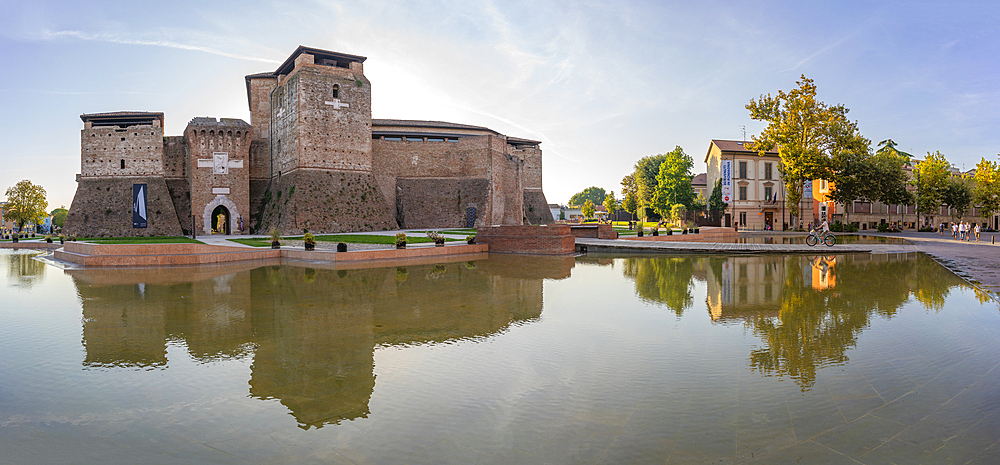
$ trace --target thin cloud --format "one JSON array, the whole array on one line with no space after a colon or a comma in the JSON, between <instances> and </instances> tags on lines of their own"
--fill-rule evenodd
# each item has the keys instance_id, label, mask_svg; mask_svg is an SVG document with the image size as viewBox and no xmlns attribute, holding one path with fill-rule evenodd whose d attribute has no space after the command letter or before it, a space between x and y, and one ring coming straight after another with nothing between
<instances>
[{"instance_id":1,"label":"thin cloud","mask_svg":"<svg viewBox=\"0 0 1000 465\"><path fill-rule=\"evenodd\" d=\"M792 67L781 71L782 73L785 72L797 70L798 68L812 60L818 56L838 46L849 39L856 35L856 33L852 33L823 48L816 52L808 56L800 61Z\"/></svg>"},{"instance_id":2,"label":"thin cloud","mask_svg":"<svg viewBox=\"0 0 1000 465\"><path fill-rule=\"evenodd\" d=\"M43 39L52 40L69 37L89 41L95 41L129 45L138 45L153 46L177 49L195 51L237 59L276 64L281 62L276 60L233 53L223 51L207 47L162 40L150 40L127 38L113 34L90 34L79 31L45 31L41 34Z\"/></svg>"}]
</instances>

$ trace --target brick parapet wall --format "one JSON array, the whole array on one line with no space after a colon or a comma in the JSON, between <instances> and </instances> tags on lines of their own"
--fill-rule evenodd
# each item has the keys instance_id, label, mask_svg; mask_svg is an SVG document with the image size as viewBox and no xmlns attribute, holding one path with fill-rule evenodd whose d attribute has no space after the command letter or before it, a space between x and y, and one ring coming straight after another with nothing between
<instances>
[{"instance_id":1,"label":"brick parapet wall","mask_svg":"<svg viewBox=\"0 0 1000 465\"><path fill-rule=\"evenodd\" d=\"M515 253L550 255L574 254L575 240L568 225L550 225L542 226L520 225L508 225L506 226L493 226L477 228L477 243L484 243L488 245L491 253Z\"/></svg>"}]
</instances>

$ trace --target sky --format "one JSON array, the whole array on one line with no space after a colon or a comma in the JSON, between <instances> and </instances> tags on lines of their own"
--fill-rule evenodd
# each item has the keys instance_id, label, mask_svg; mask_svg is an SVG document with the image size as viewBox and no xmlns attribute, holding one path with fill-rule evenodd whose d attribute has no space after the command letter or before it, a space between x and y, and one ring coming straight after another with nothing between
<instances>
[{"instance_id":1,"label":"sky","mask_svg":"<svg viewBox=\"0 0 1000 465\"><path fill-rule=\"evenodd\" d=\"M549 203L564 203L575 193L594 185L620 194L622 181L638 159L680 147L695 160L694 173L705 172L704 159L711 139L748 139L765 125L750 119L745 106L751 99L793 88L801 74L816 81L820 101L848 106L863 135L875 143L890 138L914 156L940 150L956 167L970 169L983 158L996 161L1000 146L996 131L1000 123L1000 2L780 1L481 1L182 1L0 1L0 192L25 178L47 189L50 209L71 204L80 167L80 114L125 110L165 112L165 135L180 135L190 119L200 116L250 119L243 76L273 70L300 45L365 56L365 73L372 85L372 118L435 120L485 126L507 135L543 141L543 188Z\"/></svg>"}]
</instances>

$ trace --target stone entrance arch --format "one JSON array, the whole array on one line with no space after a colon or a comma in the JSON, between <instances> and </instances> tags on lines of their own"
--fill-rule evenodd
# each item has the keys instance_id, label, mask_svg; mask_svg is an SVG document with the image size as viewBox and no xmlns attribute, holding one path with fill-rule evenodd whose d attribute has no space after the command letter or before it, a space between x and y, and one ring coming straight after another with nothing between
<instances>
[{"instance_id":1,"label":"stone entrance arch","mask_svg":"<svg viewBox=\"0 0 1000 465\"><path fill-rule=\"evenodd\" d=\"M231 230L229 227L229 219L231 215L227 207L219 204L212 212L211 218L212 220L212 229L213 233L217 232L226 235L231 234Z\"/></svg>"},{"instance_id":2,"label":"stone entrance arch","mask_svg":"<svg viewBox=\"0 0 1000 465\"><path fill-rule=\"evenodd\" d=\"M210 234L212 230L212 214L216 207L221 206L225 207L228 211L228 231L238 231L237 219L240 215L235 204L224 195L217 195L214 199L205 206L203 216L203 234Z\"/></svg>"}]
</instances>

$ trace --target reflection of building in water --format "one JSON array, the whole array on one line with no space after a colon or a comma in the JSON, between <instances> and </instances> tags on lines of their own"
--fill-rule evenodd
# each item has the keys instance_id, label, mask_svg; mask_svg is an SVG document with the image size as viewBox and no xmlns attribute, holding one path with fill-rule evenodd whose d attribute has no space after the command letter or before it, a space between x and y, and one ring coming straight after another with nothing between
<instances>
[{"instance_id":1,"label":"reflection of building in water","mask_svg":"<svg viewBox=\"0 0 1000 465\"><path fill-rule=\"evenodd\" d=\"M276 399L288 408L303 429L366 416L374 385L374 348L379 345L405 345L487 337L505 330L510 324L539 318L542 307L542 278L567 278L574 259L561 258L501 256L479 261L350 270L304 268L296 266L264 266L250 270L219 267L217 276L201 275L197 282L170 283L170 279L148 278L156 284L133 282L136 278L123 273L120 280L131 284L115 285L113 275L100 270L90 274L85 270L73 273L83 305L86 366L166 367L166 341L184 341L191 356L202 361L253 354L250 395L262 399Z\"/></svg>"},{"instance_id":2,"label":"reflection of building in water","mask_svg":"<svg viewBox=\"0 0 1000 465\"><path fill-rule=\"evenodd\" d=\"M822 290L834 288L836 284L836 279L834 271L834 267L836 260L836 256L821 256L810 259L811 265L811 276L812 288L815 290Z\"/></svg>"},{"instance_id":3,"label":"reflection of building in water","mask_svg":"<svg viewBox=\"0 0 1000 465\"><path fill-rule=\"evenodd\" d=\"M782 288L786 281L787 266L800 266L793 261L787 263L782 256L762 255L719 258L709 258L710 271L707 275L708 290L707 295L707 307L713 321L734 317L740 317L741 313L748 311L774 311L779 301Z\"/></svg>"}]
</instances>

